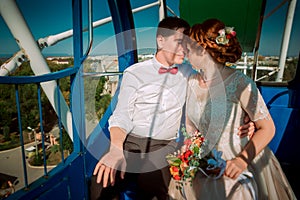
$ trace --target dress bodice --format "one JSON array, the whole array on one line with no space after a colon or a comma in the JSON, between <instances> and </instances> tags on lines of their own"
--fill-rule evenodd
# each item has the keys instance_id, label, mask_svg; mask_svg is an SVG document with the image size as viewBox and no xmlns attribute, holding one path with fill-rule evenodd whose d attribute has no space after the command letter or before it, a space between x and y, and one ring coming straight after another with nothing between
<instances>
[{"instance_id":1,"label":"dress bodice","mask_svg":"<svg viewBox=\"0 0 300 200\"><path fill-rule=\"evenodd\" d=\"M199 131L203 133L208 140L211 148L215 146L221 151L231 149L227 155L225 155L226 159L230 159L239 153L244 145L248 142L248 138L241 138L237 135L238 129L244 122L243 122L245 114L247 113L252 121L268 117L268 110L254 82L249 78L240 72L236 71L228 77L221 83L208 88L201 88L196 75L191 76L188 84L187 107L187 115L189 119Z\"/></svg>"},{"instance_id":2,"label":"dress bodice","mask_svg":"<svg viewBox=\"0 0 300 200\"><path fill-rule=\"evenodd\" d=\"M186 114L189 118L188 123L191 129L196 128L203 133L210 144L210 148L214 147L223 152L222 158L226 160L234 158L242 149L244 145L248 142L247 138L241 139L237 134L238 128L242 123L246 112L252 121L263 119L268 119L269 115L268 110L263 100L261 95L253 81L240 72L236 71L219 84L206 89L200 87L196 76L191 76L188 83L188 88L186 110ZM179 190L175 180L170 180L169 193L172 199L187 199L191 200L204 199L256 199L263 199L290 200L296 198L282 170L278 161L270 149L266 147L252 161L244 172L242 178L232 179L226 176L216 179L208 178L201 173L197 173L192 184L182 184L183 189Z\"/></svg>"}]
</instances>

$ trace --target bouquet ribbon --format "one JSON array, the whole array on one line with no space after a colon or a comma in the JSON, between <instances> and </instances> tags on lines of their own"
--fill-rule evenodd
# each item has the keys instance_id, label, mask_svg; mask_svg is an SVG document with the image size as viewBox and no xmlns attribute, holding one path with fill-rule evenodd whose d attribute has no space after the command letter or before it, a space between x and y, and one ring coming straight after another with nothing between
<instances>
[{"instance_id":1,"label":"bouquet ribbon","mask_svg":"<svg viewBox=\"0 0 300 200\"><path fill-rule=\"evenodd\" d=\"M217 179L221 177L224 173L226 166L226 161L221 158L222 154L222 152L220 151L218 151L214 148L212 151L213 157L215 158L211 158L207 161L209 165L210 166L205 169L208 170L220 169L220 171L218 175L216 176L211 176L206 173L202 168L199 169L205 176L210 178ZM250 180L254 178L252 173L250 172L243 172L238 178L238 182L240 182L243 186L248 188L249 189L254 200L256 200L258 199L257 195L255 191L255 188L251 182L252 181Z\"/></svg>"},{"instance_id":2,"label":"bouquet ribbon","mask_svg":"<svg viewBox=\"0 0 300 200\"><path fill-rule=\"evenodd\" d=\"M209 165L209 166L205 169L209 171L210 170L219 169L220 171L217 176L213 176L209 175L201 168L198 169L205 175L205 176L210 178L217 179L221 177L224 173L226 166L226 161L220 157L222 156L222 151L218 151L214 148L212 151L213 157L215 158L211 158L207 161Z\"/></svg>"},{"instance_id":3,"label":"bouquet ribbon","mask_svg":"<svg viewBox=\"0 0 300 200\"><path fill-rule=\"evenodd\" d=\"M251 179L254 179L253 174L250 172L244 172L238 177L238 181L245 187L249 189L254 200L258 200L258 199L257 195L255 191L256 187L255 188L251 182Z\"/></svg>"}]
</instances>

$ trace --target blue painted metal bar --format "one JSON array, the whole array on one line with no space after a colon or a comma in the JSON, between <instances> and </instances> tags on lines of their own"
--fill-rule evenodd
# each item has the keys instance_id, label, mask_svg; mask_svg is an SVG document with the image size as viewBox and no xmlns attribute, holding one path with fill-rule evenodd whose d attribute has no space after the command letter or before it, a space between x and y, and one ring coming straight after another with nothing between
<instances>
[{"instance_id":1,"label":"blue painted metal bar","mask_svg":"<svg viewBox=\"0 0 300 200\"><path fill-rule=\"evenodd\" d=\"M18 86L16 83L15 87L15 91L16 101L18 117L18 123L20 136L20 140L22 153L22 162L23 166L24 180L25 188L28 188L28 181L27 170L26 161L24 145L23 132L22 128L21 111L20 107L19 94Z\"/></svg>"},{"instance_id":2,"label":"blue painted metal bar","mask_svg":"<svg viewBox=\"0 0 300 200\"><path fill-rule=\"evenodd\" d=\"M42 144L43 158L44 174L44 176L47 176L48 175L47 170L46 154L45 149L45 137L43 125L42 107L41 98L41 88L40 84L37 85L38 101L39 113L40 125L40 129L42 140Z\"/></svg>"},{"instance_id":3,"label":"blue painted metal bar","mask_svg":"<svg viewBox=\"0 0 300 200\"><path fill-rule=\"evenodd\" d=\"M109 7L111 12L116 38L117 48L118 57L119 71L122 72L128 67L138 61L137 56L137 49L135 29L134 25L132 11L131 6L129 0L108 0ZM103 117L101 121L106 125L100 128L108 127L108 118L115 107L117 96L118 98L118 93L121 81L123 80L121 75L119 82L118 88L113 100L110 105L112 109L108 109L111 113L106 112L105 115L106 118ZM135 186L131 189L127 187L126 192L120 194L120 199L131 199L131 194L135 193ZM106 133L106 137L110 138L108 130Z\"/></svg>"},{"instance_id":4,"label":"blue painted metal bar","mask_svg":"<svg viewBox=\"0 0 300 200\"><path fill-rule=\"evenodd\" d=\"M86 140L85 131L85 115L84 108L85 110L84 101L84 96L82 71L82 63L86 57L83 56L83 36L82 29L83 31L82 24L82 4L81 0L74 0L72 5L73 5L72 9L73 13L73 34L74 56L74 66L77 70L77 76L79 79L81 89L78 90L79 94L75 91L74 93L74 85L76 85L75 76L71 77L71 86L72 84L71 90L72 98L70 98L70 103L71 111L73 114L73 120L72 124L73 128L73 142L74 152L79 154L78 155L83 158L82 160L81 167L83 168L82 172L81 172L84 178L82 187L82 191L78 191L74 188L70 188L71 193L76 194L79 198L83 192L84 197L88 199L88 188L86 182L86 158L85 160L86 148L82 143L79 137L84 138L84 144ZM81 129L77 130L74 119L74 115L78 115L82 119L80 125ZM73 101L79 101L79 110L73 107ZM74 95L80 95L78 100L77 98L73 99ZM91 8L91 1L89 1L89 8ZM89 13L89 17L91 17L92 13ZM89 24L91 29L93 32L91 24ZM89 22L92 23L92 21Z\"/></svg>"},{"instance_id":5,"label":"blue painted metal bar","mask_svg":"<svg viewBox=\"0 0 300 200\"><path fill-rule=\"evenodd\" d=\"M73 48L74 54L74 67L78 70L76 71L80 70L81 65L83 60L82 61L83 55L83 49L82 22L82 2L79 0L73 2L73 9L72 7L73 13L73 40L74 50ZM79 137L77 128L74 123L74 118L73 121L73 138L74 152L81 152L82 147L81 146L80 138ZM74 95L72 95L70 99L71 100L70 105L72 114L73 112L74 114L74 109L78 109L77 108L73 108L73 101ZM75 76L71 78L72 86L73 88L73 83ZM78 116L80 113L81 108L79 108L79 113L75 112ZM78 73L77 76L79 76Z\"/></svg>"},{"instance_id":6,"label":"blue painted metal bar","mask_svg":"<svg viewBox=\"0 0 300 200\"><path fill-rule=\"evenodd\" d=\"M58 199L56 200L65 199L80 199L80 200L89 198L83 194L83 190L85 186L84 183L83 170L82 164L83 160L82 157L77 155L78 154L72 153L68 158L65 165L59 165L55 168L49 172L49 176L47 179L43 178L38 179L30 185L30 190L20 190L6 198L6 200L30 200L34 199L38 200L45 199Z\"/></svg>"},{"instance_id":7,"label":"blue painted metal bar","mask_svg":"<svg viewBox=\"0 0 300 200\"><path fill-rule=\"evenodd\" d=\"M137 50L135 29L134 25L132 11L131 6L129 0L108 0L109 6L111 13L116 36L117 47L119 63L119 71L123 71L129 66L137 62Z\"/></svg>"},{"instance_id":8,"label":"blue painted metal bar","mask_svg":"<svg viewBox=\"0 0 300 200\"><path fill-rule=\"evenodd\" d=\"M52 73L35 76L1 76L0 80L0 84L21 84L38 83L45 82L53 80L61 79L62 78L76 74L76 73L78 69L74 68L75 67L71 67L69 68L55 72L52 72Z\"/></svg>"},{"instance_id":9,"label":"blue painted metal bar","mask_svg":"<svg viewBox=\"0 0 300 200\"><path fill-rule=\"evenodd\" d=\"M56 90L58 99L59 100L58 105L58 112L57 110L58 116L58 124L59 128L60 142L60 148L62 161L64 164L65 160L64 162L63 141L62 130L61 115L60 96L60 92L59 87L60 89L60 83L58 79L57 81L57 86Z\"/></svg>"},{"instance_id":10,"label":"blue painted metal bar","mask_svg":"<svg viewBox=\"0 0 300 200\"><path fill-rule=\"evenodd\" d=\"M89 0L87 1L88 5L88 13L87 11L88 15L88 46L86 50L86 51L82 57L82 62L86 59L89 54L92 47L93 39L93 23L92 19L93 19L92 13L93 15L92 8L92 0Z\"/></svg>"},{"instance_id":11,"label":"blue painted metal bar","mask_svg":"<svg viewBox=\"0 0 300 200\"><path fill-rule=\"evenodd\" d=\"M137 57L136 40L135 30L132 13L130 2L129 0L107 0L110 10L114 27L116 37L119 69L121 73L128 67L138 61ZM117 100L119 89L120 84L122 79L122 75L120 75L119 84L115 94L108 108L101 119L97 127L93 130L88 139L87 146L88 150L87 155L87 162L89 162L87 174L91 175L95 165L98 161L99 157L101 157L108 147L108 138L110 138L108 127L108 120L112 113L115 107Z\"/></svg>"},{"instance_id":12,"label":"blue painted metal bar","mask_svg":"<svg viewBox=\"0 0 300 200\"><path fill-rule=\"evenodd\" d=\"M62 191L66 191L66 195L63 196L69 199L88 199L87 191L86 176L84 153L83 154L84 148L79 138L78 131L75 127L73 122L74 140L73 142L74 150L72 154L55 168L48 173L46 168L44 168L45 174L48 178L42 177L30 184L30 190L19 190L7 199L47 199L55 197L59 199L62 197L60 193ZM22 133L21 113L19 100L19 96L17 88L19 84L27 84L34 83L38 84L38 97L41 131L43 137L44 134L43 125L41 96L40 83L53 80L58 80L67 77L71 77L71 92L72 94L73 81L82 63L82 35L81 20L82 16L81 11L81 0L74 0L72 6L73 6L74 26L74 67L47 74L37 76L7 77L0 78L0 84L16 84L16 99L18 110L18 120L20 133ZM26 160L23 142L21 145L23 153L23 159L25 182L25 188L28 188L28 180L26 166ZM62 139L61 108L59 108L61 102L58 102L58 113L61 143L62 146ZM44 142L46 138L42 138L43 150L45 150ZM46 166L44 159L44 167ZM69 99L72 103L72 98ZM21 141L23 141L23 137ZM71 111L72 113L72 106Z\"/></svg>"}]
</instances>

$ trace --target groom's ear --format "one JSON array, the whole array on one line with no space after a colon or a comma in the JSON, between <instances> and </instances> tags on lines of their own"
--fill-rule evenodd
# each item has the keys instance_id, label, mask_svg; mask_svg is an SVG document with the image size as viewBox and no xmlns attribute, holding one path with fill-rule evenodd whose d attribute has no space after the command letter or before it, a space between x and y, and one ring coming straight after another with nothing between
<instances>
[{"instance_id":1,"label":"groom's ear","mask_svg":"<svg viewBox=\"0 0 300 200\"><path fill-rule=\"evenodd\" d=\"M165 39L162 35L158 35L156 38L157 44L157 48L160 49L164 46L164 43Z\"/></svg>"}]
</instances>

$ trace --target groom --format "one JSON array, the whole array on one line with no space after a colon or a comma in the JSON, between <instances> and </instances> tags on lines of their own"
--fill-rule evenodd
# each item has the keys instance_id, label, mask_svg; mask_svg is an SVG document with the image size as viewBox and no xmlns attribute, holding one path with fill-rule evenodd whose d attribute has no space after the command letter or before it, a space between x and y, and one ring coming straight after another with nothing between
<instances>
[{"instance_id":1,"label":"groom","mask_svg":"<svg viewBox=\"0 0 300 200\"><path fill-rule=\"evenodd\" d=\"M136 199L151 199L156 198L160 200L168 199L168 185L171 178L168 165L165 158L166 155L175 151L177 144L178 132L181 122L183 107L185 103L187 80L189 76L192 72L192 68L188 65L182 64L184 60L185 54L183 43L184 36L190 27L188 23L182 19L175 17L167 17L159 23L156 35L157 51L153 59L134 64L125 70L124 73L116 108L109 120L109 127L111 143L109 150L99 161L96 166L91 180L90 195L91 199L113 199L121 192L130 190L128 187L134 186L133 192L130 197ZM244 135L253 132L253 125L250 123L243 126L239 134Z\"/></svg>"}]
</instances>

